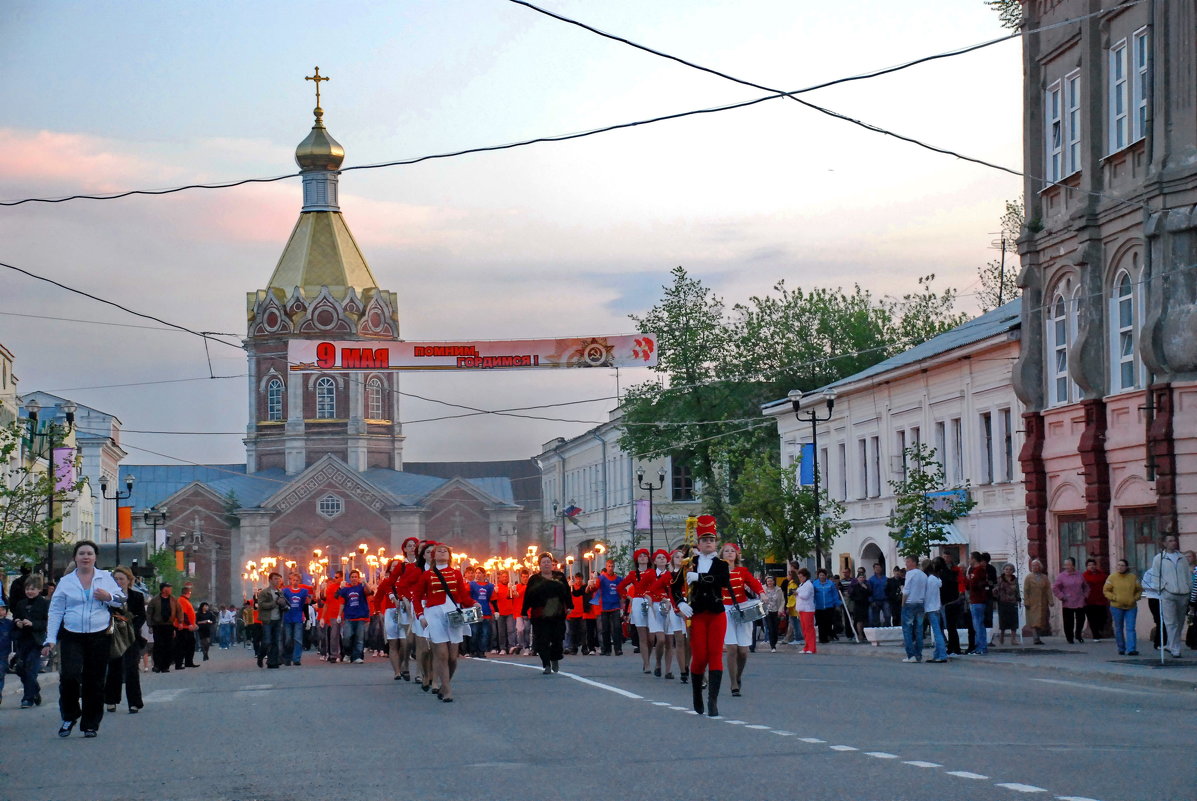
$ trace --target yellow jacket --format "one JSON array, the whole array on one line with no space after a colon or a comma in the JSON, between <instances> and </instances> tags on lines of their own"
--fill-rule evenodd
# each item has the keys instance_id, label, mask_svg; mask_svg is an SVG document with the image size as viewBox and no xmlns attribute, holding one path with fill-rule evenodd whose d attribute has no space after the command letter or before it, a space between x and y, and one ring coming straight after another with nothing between
<instances>
[{"instance_id":1,"label":"yellow jacket","mask_svg":"<svg viewBox=\"0 0 1197 801\"><path fill-rule=\"evenodd\" d=\"M1103 594L1111 602L1112 606L1125 610L1134 607L1143 594L1143 588L1136 574L1129 572L1124 574L1115 572L1109 576L1103 587Z\"/></svg>"}]
</instances>

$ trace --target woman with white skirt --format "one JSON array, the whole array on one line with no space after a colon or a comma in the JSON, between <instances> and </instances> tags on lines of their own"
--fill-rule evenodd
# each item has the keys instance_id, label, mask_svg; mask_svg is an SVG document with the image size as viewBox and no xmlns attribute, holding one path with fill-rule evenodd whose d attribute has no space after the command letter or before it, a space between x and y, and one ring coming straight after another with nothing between
<instances>
[{"instance_id":1,"label":"woman with white skirt","mask_svg":"<svg viewBox=\"0 0 1197 801\"><path fill-rule=\"evenodd\" d=\"M671 617L674 613L671 598L671 583L674 575L669 571L669 555L664 549L658 549L653 555L654 568L649 573L642 586L642 594L649 602L647 621L650 642L656 665L653 672L656 677L662 677L662 661L664 661L666 679L674 679L672 671L673 650Z\"/></svg>"},{"instance_id":2,"label":"woman with white skirt","mask_svg":"<svg viewBox=\"0 0 1197 801\"><path fill-rule=\"evenodd\" d=\"M731 541L721 547L720 557L729 564L731 589L723 591L723 600L728 621L725 637L725 661L733 697L740 697L742 676L748 659L749 647L752 643L753 625L751 621L741 621L740 607L749 601L748 591L752 590L754 599L763 594L765 588L741 563L740 547Z\"/></svg>"},{"instance_id":3,"label":"woman with white skirt","mask_svg":"<svg viewBox=\"0 0 1197 801\"><path fill-rule=\"evenodd\" d=\"M433 671L438 682L437 696L444 702L453 702L451 682L457 663L457 644L462 643L465 626L450 620L449 614L462 609L477 606L470 594L468 585L460 571L450 566L451 550L445 543L438 543L434 546L432 562L421 577L420 590L415 603L415 610L420 624L425 628L432 652Z\"/></svg>"},{"instance_id":4,"label":"woman with white skirt","mask_svg":"<svg viewBox=\"0 0 1197 801\"><path fill-rule=\"evenodd\" d=\"M645 674L649 673L649 656L650 658L647 608L641 595L640 587L651 572L649 550L642 548L636 550L633 555L634 567L620 583L617 588L621 596L628 600L630 605L629 623L637 632L637 647L642 657L642 669Z\"/></svg>"}]
</instances>

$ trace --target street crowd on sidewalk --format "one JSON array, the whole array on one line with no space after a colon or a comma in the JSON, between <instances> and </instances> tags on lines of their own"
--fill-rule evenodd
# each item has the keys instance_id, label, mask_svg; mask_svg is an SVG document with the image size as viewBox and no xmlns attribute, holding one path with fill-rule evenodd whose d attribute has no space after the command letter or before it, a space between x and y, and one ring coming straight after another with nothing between
<instances>
[{"instance_id":1,"label":"street crowd on sidewalk","mask_svg":"<svg viewBox=\"0 0 1197 801\"><path fill-rule=\"evenodd\" d=\"M153 597L128 568L96 569L97 547L86 540L75 545L73 566L56 587L25 567L0 598L0 692L7 672L21 677L21 709L42 704L39 677L57 658L62 736L68 736L78 721L85 736L96 737L104 711L114 712L124 696L130 714L143 709L140 672L166 673L201 667L214 640L220 649L249 648L259 668L299 667L312 652L319 661L360 665L369 657L388 659L396 681L407 681L447 703L454 700L452 681L459 658L537 655L547 676L558 672L565 655L621 656L630 646L643 674L691 685L695 710L714 715L725 673L732 698L743 695L749 655L759 648L800 647L803 655L817 655L819 645L841 640L860 642L889 627L901 628L906 663L923 662L925 636L931 634L931 663L943 663L958 655L982 655L1027 631L1037 646L1051 633L1052 607L1059 600L1066 642L1080 644L1113 636L1119 655L1137 656L1137 602L1146 597L1153 619L1152 644L1177 658L1184 647L1197 648L1197 625L1183 630L1197 608L1197 553L1180 551L1171 535L1141 577L1121 559L1111 575L1090 558L1082 572L1071 558L1051 580L1037 558L1020 582L1012 563L996 568L987 553L974 552L966 568L946 556L907 562L887 575L880 564L832 576L793 564L784 578L756 576L741 563L740 547L731 541L717 546L713 517L702 516L695 548L634 552L632 569L620 576L612 559L595 576L565 575L551 552L537 555L537 572L527 568L490 574L484 567L453 563L449 545L409 538L375 585L367 585L359 572L337 573L317 588L304 584L299 573L269 575L269 583L237 607L193 602L193 585L160 583Z\"/></svg>"}]
</instances>

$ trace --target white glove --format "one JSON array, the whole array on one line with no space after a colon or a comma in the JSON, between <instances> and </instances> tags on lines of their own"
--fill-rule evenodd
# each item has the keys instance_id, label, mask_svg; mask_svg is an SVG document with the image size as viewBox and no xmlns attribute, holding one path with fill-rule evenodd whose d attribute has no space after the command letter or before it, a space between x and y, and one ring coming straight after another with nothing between
<instances>
[{"instance_id":1,"label":"white glove","mask_svg":"<svg viewBox=\"0 0 1197 801\"><path fill-rule=\"evenodd\" d=\"M686 573L686 580L687 584L691 584L696 582L700 576L697 572L691 571Z\"/></svg>"},{"instance_id":2,"label":"white glove","mask_svg":"<svg viewBox=\"0 0 1197 801\"><path fill-rule=\"evenodd\" d=\"M678 605L678 609L681 615L687 619L693 616L693 609L687 602L680 602Z\"/></svg>"}]
</instances>

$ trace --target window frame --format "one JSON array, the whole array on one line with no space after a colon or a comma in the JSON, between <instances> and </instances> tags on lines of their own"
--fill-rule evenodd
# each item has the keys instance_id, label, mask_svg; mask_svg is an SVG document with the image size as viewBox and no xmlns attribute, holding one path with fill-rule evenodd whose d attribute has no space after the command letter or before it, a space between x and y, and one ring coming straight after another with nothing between
<instances>
[{"instance_id":1,"label":"window frame","mask_svg":"<svg viewBox=\"0 0 1197 801\"><path fill-rule=\"evenodd\" d=\"M1048 358L1050 406L1064 405L1071 402L1071 380L1068 372L1069 352L1072 336L1069 309L1070 300L1066 296L1063 284L1053 294L1047 323L1048 331ZM1061 333L1065 339L1060 341Z\"/></svg>"},{"instance_id":2,"label":"window frame","mask_svg":"<svg viewBox=\"0 0 1197 801\"><path fill-rule=\"evenodd\" d=\"M1108 136L1107 149L1109 153L1116 153L1131 144L1130 133L1130 102L1129 49L1128 40L1124 38L1113 44L1108 51L1107 68L1108 100Z\"/></svg>"},{"instance_id":3,"label":"window frame","mask_svg":"<svg viewBox=\"0 0 1197 801\"><path fill-rule=\"evenodd\" d=\"M278 376L268 379L266 389L266 420L270 422L279 422L284 420L285 410L285 384Z\"/></svg>"},{"instance_id":4,"label":"window frame","mask_svg":"<svg viewBox=\"0 0 1197 801\"><path fill-rule=\"evenodd\" d=\"M1148 27L1144 26L1133 33L1131 37L1130 62L1131 93L1129 109L1132 115L1130 135L1132 143L1144 139L1146 135L1149 106L1151 56L1150 37Z\"/></svg>"},{"instance_id":5,"label":"window frame","mask_svg":"<svg viewBox=\"0 0 1197 801\"><path fill-rule=\"evenodd\" d=\"M1108 325L1110 340L1110 382L1111 392L1115 393L1138 389L1140 384L1140 369L1138 355L1138 294L1132 271L1123 267L1116 272L1109 296ZM1123 309L1128 311L1129 322L1123 326ZM1125 380L1128 367L1130 372L1130 383ZM1125 284L1126 294L1122 293Z\"/></svg>"},{"instance_id":6,"label":"window frame","mask_svg":"<svg viewBox=\"0 0 1197 801\"><path fill-rule=\"evenodd\" d=\"M1063 85L1061 80L1057 80L1047 86L1045 93L1045 114L1044 125L1045 147L1045 177L1049 183L1059 182L1064 176L1063 153L1064 134L1063 125Z\"/></svg>"},{"instance_id":7,"label":"window frame","mask_svg":"<svg viewBox=\"0 0 1197 801\"><path fill-rule=\"evenodd\" d=\"M378 376L373 376L367 380L366 387L366 418L376 420L389 419L384 414L384 410L383 395L384 389L382 380Z\"/></svg>"},{"instance_id":8,"label":"window frame","mask_svg":"<svg viewBox=\"0 0 1197 801\"><path fill-rule=\"evenodd\" d=\"M317 420L329 420L336 419L336 381L328 376L321 376L314 382L315 412Z\"/></svg>"},{"instance_id":9,"label":"window frame","mask_svg":"<svg viewBox=\"0 0 1197 801\"><path fill-rule=\"evenodd\" d=\"M994 484L994 437L992 412L984 411L979 414L980 429L979 436L981 451L981 472L978 480L978 484Z\"/></svg>"},{"instance_id":10,"label":"window frame","mask_svg":"<svg viewBox=\"0 0 1197 801\"><path fill-rule=\"evenodd\" d=\"M1062 159L1065 178L1081 171L1081 74L1079 69L1065 75L1063 83L1062 107L1064 127L1064 149Z\"/></svg>"}]
</instances>

